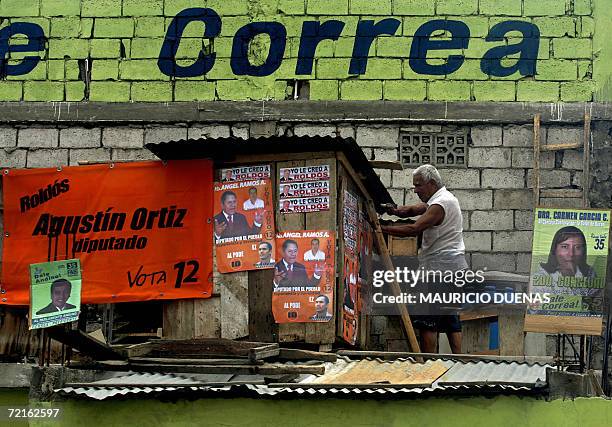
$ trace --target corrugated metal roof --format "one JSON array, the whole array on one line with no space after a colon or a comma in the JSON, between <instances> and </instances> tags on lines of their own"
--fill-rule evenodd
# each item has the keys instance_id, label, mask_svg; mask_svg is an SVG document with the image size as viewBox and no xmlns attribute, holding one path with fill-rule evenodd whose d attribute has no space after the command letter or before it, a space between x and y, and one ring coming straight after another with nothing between
<instances>
[{"instance_id":1,"label":"corrugated metal roof","mask_svg":"<svg viewBox=\"0 0 612 427\"><path fill-rule=\"evenodd\" d=\"M393 203L391 196L370 164L363 151L354 139L325 136L272 136L244 139L235 137L191 139L158 143L149 143L144 146L162 160L179 160L199 158L209 158L220 164L233 160L236 155L258 155L267 154L313 152L328 152L339 151L344 153L353 169L360 175L361 181L375 202L375 206L384 203Z\"/></svg>"},{"instance_id":2,"label":"corrugated metal roof","mask_svg":"<svg viewBox=\"0 0 612 427\"><path fill-rule=\"evenodd\" d=\"M401 359L390 361L375 359L355 361L340 357L336 363L326 363L326 374L321 376L308 375L291 384L273 385L241 384L237 376L203 375L132 373L116 373L114 377L82 385L78 387L66 387L55 391L62 394L86 397L99 400L115 397L141 394L190 392L211 393L226 393L246 395L269 396L290 395L319 397L330 395L344 396L351 395L377 396L387 394L391 396L429 393L442 394L469 393L526 393L541 390L546 384L546 365L532 364L521 362L504 363L479 361L480 362L431 361L421 364L409 359ZM432 368L442 366L449 369L444 374L426 386L422 384L394 384L371 375L368 379L354 377L355 384L340 384L332 382L344 375L346 380L367 366L379 375L387 372L389 379L398 378L402 380L398 373L405 372L411 375L436 372ZM254 383L257 378L250 378Z\"/></svg>"}]
</instances>

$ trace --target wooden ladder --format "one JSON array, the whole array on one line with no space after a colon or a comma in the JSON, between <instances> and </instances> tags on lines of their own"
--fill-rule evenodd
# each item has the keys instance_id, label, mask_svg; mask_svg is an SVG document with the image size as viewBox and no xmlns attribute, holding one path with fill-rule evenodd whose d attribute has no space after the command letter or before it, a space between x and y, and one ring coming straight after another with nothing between
<instances>
[{"instance_id":1,"label":"wooden ladder","mask_svg":"<svg viewBox=\"0 0 612 427\"><path fill-rule=\"evenodd\" d=\"M533 163L533 184L534 208L540 206L540 197L561 198L582 198L582 208L589 207L588 193L590 181L589 177L590 171L590 162L589 164L590 152L591 118L589 113L585 111L584 120L583 142L578 142L542 145L540 137L541 119L541 115L537 113L534 117L534 123L533 146L534 150ZM552 189L540 190L541 177L540 158L542 152L549 152L574 149L579 149L583 147L583 169L582 190L564 189Z\"/></svg>"}]
</instances>

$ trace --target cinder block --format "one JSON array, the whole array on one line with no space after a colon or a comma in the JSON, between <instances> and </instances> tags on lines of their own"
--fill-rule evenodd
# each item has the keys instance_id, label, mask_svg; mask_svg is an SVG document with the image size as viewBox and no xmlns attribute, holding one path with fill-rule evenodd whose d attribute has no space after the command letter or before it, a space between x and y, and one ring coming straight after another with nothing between
<instances>
[{"instance_id":1,"label":"cinder block","mask_svg":"<svg viewBox=\"0 0 612 427\"><path fill-rule=\"evenodd\" d=\"M469 149L468 160L468 166L471 167L505 168L509 168L511 165L511 148L491 147L473 147Z\"/></svg>"},{"instance_id":2,"label":"cinder block","mask_svg":"<svg viewBox=\"0 0 612 427\"><path fill-rule=\"evenodd\" d=\"M534 161L533 156L533 148L512 148L512 168L533 168ZM541 152L540 157L540 168L554 168L555 164L555 152Z\"/></svg>"},{"instance_id":3,"label":"cinder block","mask_svg":"<svg viewBox=\"0 0 612 427\"><path fill-rule=\"evenodd\" d=\"M399 127L393 126L378 127L358 126L356 130L356 140L359 145L363 147L376 147L397 148L399 139Z\"/></svg>"},{"instance_id":4,"label":"cinder block","mask_svg":"<svg viewBox=\"0 0 612 427\"><path fill-rule=\"evenodd\" d=\"M275 135L276 131L276 122L272 121L266 121L262 122L252 122L250 125L250 131L251 137L255 138L261 136L271 136Z\"/></svg>"},{"instance_id":5,"label":"cinder block","mask_svg":"<svg viewBox=\"0 0 612 427\"><path fill-rule=\"evenodd\" d=\"M531 253L518 253L517 255L516 266L516 272L519 273L527 274L530 272L531 266Z\"/></svg>"},{"instance_id":6,"label":"cinder block","mask_svg":"<svg viewBox=\"0 0 612 427\"><path fill-rule=\"evenodd\" d=\"M583 144L583 134L582 129L573 127L549 127L547 131L547 144Z\"/></svg>"},{"instance_id":7,"label":"cinder block","mask_svg":"<svg viewBox=\"0 0 612 427\"><path fill-rule=\"evenodd\" d=\"M492 240L490 232L463 232L463 238L465 246L465 250L469 252L479 251L482 252L490 252L492 247Z\"/></svg>"},{"instance_id":8,"label":"cinder block","mask_svg":"<svg viewBox=\"0 0 612 427\"><path fill-rule=\"evenodd\" d=\"M374 148L373 151L373 159L371 160L388 161L398 161L398 150L396 149L390 149Z\"/></svg>"},{"instance_id":9,"label":"cinder block","mask_svg":"<svg viewBox=\"0 0 612 427\"><path fill-rule=\"evenodd\" d=\"M0 148L4 148L15 147L17 146L17 129L10 127L0 127Z\"/></svg>"},{"instance_id":10,"label":"cinder block","mask_svg":"<svg viewBox=\"0 0 612 427\"><path fill-rule=\"evenodd\" d=\"M392 171L388 169L374 169L376 173L379 177L382 183L386 188L390 188L391 186L391 173Z\"/></svg>"},{"instance_id":11,"label":"cinder block","mask_svg":"<svg viewBox=\"0 0 612 427\"><path fill-rule=\"evenodd\" d=\"M0 167L7 168L26 168L26 160L27 154L26 150L4 148L0 150Z\"/></svg>"},{"instance_id":12,"label":"cinder block","mask_svg":"<svg viewBox=\"0 0 612 427\"><path fill-rule=\"evenodd\" d=\"M230 136L230 127L227 125L199 125L188 128L188 139L213 138L225 138Z\"/></svg>"},{"instance_id":13,"label":"cinder block","mask_svg":"<svg viewBox=\"0 0 612 427\"><path fill-rule=\"evenodd\" d=\"M338 135L342 138L349 138L356 139L356 133L355 128L351 125L338 125Z\"/></svg>"},{"instance_id":14,"label":"cinder block","mask_svg":"<svg viewBox=\"0 0 612 427\"><path fill-rule=\"evenodd\" d=\"M533 130L533 126L526 126L510 125L503 128L503 145L510 147L533 147L533 139L534 135ZM540 129L540 143L543 144L546 142L546 128L542 127Z\"/></svg>"},{"instance_id":15,"label":"cinder block","mask_svg":"<svg viewBox=\"0 0 612 427\"><path fill-rule=\"evenodd\" d=\"M568 150L563 151L563 156L562 167L565 169L583 170L584 151Z\"/></svg>"},{"instance_id":16,"label":"cinder block","mask_svg":"<svg viewBox=\"0 0 612 427\"><path fill-rule=\"evenodd\" d=\"M93 128L71 127L72 128L61 129L59 137L60 141L59 146L67 148L86 148L101 147L101 128Z\"/></svg>"},{"instance_id":17,"label":"cinder block","mask_svg":"<svg viewBox=\"0 0 612 427\"><path fill-rule=\"evenodd\" d=\"M462 227L463 231L467 231L470 230L470 223L469 219L470 215L470 211L463 211L461 212L462 216Z\"/></svg>"},{"instance_id":18,"label":"cinder block","mask_svg":"<svg viewBox=\"0 0 612 427\"><path fill-rule=\"evenodd\" d=\"M68 165L68 149L46 149L28 150L27 157L27 162L26 166L29 168L45 168L63 166Z\"/></svg>"},{"instance_id":19,"label":"cinder block","mask_svg":"<svg viewBox=\"0 0 612 427\"><path fill-rule=\"evenodd\" d=\"M492 208L492 190L456 190L452 192L458 200L462 210L484 210Z\"/></svg>"},{"instance_id":20,"label":"cinder block","mask_svg":"<svg viewBox=\"0 0 612 427\"><path fill-rule=\"evenodd\" d=\"M465 169L441 168L437 170L439 171L444 184L449 190L460 189L465 189L480 188L480 171L476 169Z\"/></svg>"},{"instance_id":21,"label":"cinder block","mask_svg":"<svg viewBox=\"0 0 612 427\"><path fill-rule=\"evenodd\" d=\"M514 223L515 229L520 230L532 230L533 228L534 212L531 210L515 210L514 213Z\"/></svg>"},{"instance_id":22,"label":"cinder block","mask_svg":"<svg viewBox=\"0 0 612 427\"><path fill-rule=\"evenodd\" d=\"M128 160L132 161L153 160L159 160L153 153L148 150L142 148L140 149L129 149L117 148L112 150L111 157L112 160Z\"/></svg>"},{"instance_id":23,"label":"cinder block","mask_svg":"<svg viewBox=\"0 0 612 427\"><path fill-rule=\"evenodd\" d=\"M493 191L494 205L494 209L529 209L533 208L533 192L527 189L513 190L502 189Z\"/></svg>"},{"instance_id":24,"label":"cinder block","mask_svg":"<svg viewBox=\"0 0 612 427\"><path fill-rule=\"evenodd\" d=\"M152 127L144 130L144 144L153 143L160 143L165 142L182 140L187 138L187 127Z\"/></svg>"},{"instance_id":25,"label":"cinder block","mask_svg":"<svg viewBox=\"0 0 612 427\"><path fill-rule=\"evenodd\" d=\"M485 147L502 146L502 126L478 126L471 129L471 136L472 142L475 147L480 147L487 146Z\"/></svg>"},{"instance_id":26,"label":"cinder block","mask_svg":"<svg viewBox=\"0 0 612 427\"><path fill-rule=\"evenodd\" d=\"M250 125L248 123L233 125L231 131L232 136L243 139L248 139L249 137L249 126Z\"/></svg>"},{"instance_id":27,"label":"cinder block","mask_svg":"<svg viewBox=\"0 0 612 427\"><path fill-rule=\"evenodd\" d=\"M102 138L102 144L104 147L119 148L142 148L144 141L144 129L140 128L122 127L111 127L103 129Z\"/></svg>"},{"instance_id":28,"label":"cinder block","mask_svg":"<svg viewBox=\"0 0 612 427\"><path fill-rule=\"evenodd\" d=\"M532 232L528 231L502 231L498 232L493 232L493 251L508 252L530 252L532 247Z\"/></svg>"},{"instance_id":29,"label":"cinder block","mask_svg":"<svg viewBox=\"0 0 612 427\"><path fill-rule=\"evenodd\" d=\"M439 133L443 130L441 125L429 124L424 124L422 125L421 126L421 131L425 133Z\"/></svg>"},{"instance_id":30,"label":"cinder block","mask_svg":"<svg viewBox=\"0 0 612 427\"><path fill-rule=\"evenodd\" d=\"M294 135L299 137L304 136L329 136L336 137L336 125L329 125L303 124L301 125L296 125L294 128Z\"/></svg>"},{"instance_id":31,"label":"cinder block","mask_svg":"<svg viewBox=\"0 0 612 427\"><path fill-rule=\"evenodd\" d=\"M409 189L413 189L413 169L405 169L400 171L396 170L392 171L392 179L393 187Z\"/></svg>"},{"instance_id":32,"label":"cinder block","mask_svg":"<svg viewBox=\"0 0 612 427\"><path fill-rule=\"evenodd\" d=\"M471 268L474 270L498 271L511 272L515 272L516 268L516 255L509 253L471 253Z\"/></svg>"},{"instance_id":33,"label":"cinder block","mask_svg":"<svg viewBox=\"0 0 612 427\"><path fill-rule=\"evenodd\" d=\"M570 208L582 208L582 198L541 198L540 203L543 206L549 207Z\"/></svg>"},{"instance_id":34,"label":"cinder block","mask_svg":"<svg viewBox=\"0 0 612 427\"><path fill-rule=\"evenodd\" d=\"M404 205L404 189L393 188L389 188L391 189L388 189L389 193L393 200L397 205Z\"/></svg>"},{"instance_id":35,"label":"cinder block","mask_svg":"<svg viewBox=\"0 0 612 427\"><path fill-rule=\"evenodd\" d=\"M513 222L513 212L510 210L496 210L492 211L475 211L471 213L471 220L470 218L471 229L476 231L481 230L489 230L493 231L508 230L513 230L514 227Z\"/></svg>"},{"instance_id":36,"label":"cinder block","mask_svg":"<svg viewBox=\"0 0 612 427\"><path fill-rule=\"evenodd\" d=\"M18 133L18 147L35 148L51 148L58 147L58 137L59 133L57 128L21 128Z\"/></svg>"},{"instance_id":37,"label":"cinder block","mask_svg":"<svg viewBox=\"0 0 612 427\"><path fill-rule=\"evenodd\" d=\"M76 165L80 162L87 161L111 161L111 148L88 148L86 149L71 149L69 153L69 165Z\"/></svg>"},{"instance_id":38,"label":"cinder block","mask_svg":"<svg viewBox=\"0 0 612 427\"><path fill-rule=\"evenodd\" d=\"M511 169L486 169L482 171L481 177L482 187L487 188L525 188L525 174L524 170L520 169L515 170Z\"/></svg>"},{"instance_id":39,"label":"cinder block","mask_svg":"<svg viewBox=\"0 0 612 427\"><path fill-rule=\"evenodd\" d=\"M540 188L561 188L566 187L571 185L571 175L569 171L561 170L540 170ZM528 184L528 188L533 188L533 171L529 169L527 176Z\"/></svg>"}]
</instances>

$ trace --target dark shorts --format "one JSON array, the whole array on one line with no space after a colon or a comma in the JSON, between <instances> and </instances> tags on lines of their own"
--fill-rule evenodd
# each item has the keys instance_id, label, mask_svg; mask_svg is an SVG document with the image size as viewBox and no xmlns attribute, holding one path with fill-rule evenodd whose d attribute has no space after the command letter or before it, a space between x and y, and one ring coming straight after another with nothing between
<instances>
[{"instance_id":1,"label":"dark shorts","mask_svg":"<svg viewBox=\"0 0 612 427\"><path fill-rule=\"evenodd\" d=\"M421 329L443 333L462 332L461 323L458 315L415 315L411 317L413 325L416 329Z\"/></svg>"}]
</instances>

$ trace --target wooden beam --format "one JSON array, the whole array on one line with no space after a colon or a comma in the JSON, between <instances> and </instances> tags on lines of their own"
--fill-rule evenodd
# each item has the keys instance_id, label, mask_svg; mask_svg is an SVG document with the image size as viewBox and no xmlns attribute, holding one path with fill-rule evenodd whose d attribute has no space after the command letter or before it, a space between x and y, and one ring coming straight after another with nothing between
<instances>
[{"instance_id":1,"label":"wooden beam","mask_svg":"<svg viewBox=\"0 0 612 427\"><path fill-rule=\"evenodd\" d=\"M559 144L549 144L541 146L540 151L557 151L564 150L579 149L583 147L583 143L561 143Z\"/></svg>"},{"instance_id":2,"label":"wooden beam","mask_svg":"<svg viewBox=\"0 0 612 427\"><path fill-rule=\"evenodd\" d=\"M280 352L278 343L274 343L272 344L268 344L261 346L255 347L248 350L248 358L253 364L257 361L262 360L267 358L279 356Z\"/></svg>"},{"instance_id":3,"label":"wooden beam","mask_svg":"<svg viewBox=\"0 0 612 427\"><path fill-rule=\"evenodd\" d=\"M257 364L248 359L240 359L236 358L230 359L207 359L185 358L166 358L144 357L133 357L129 359L129 363L142 364L153 364L162 365L162 364L177 365L249 365Z\"/></svg>"},{"instance_id":4,"label":"wooden beam","mask_svg":"<svg viewBox=\"0 0 612 427\"><path fill-rule=\"evenodd\" d=\"M213 374L255 375L264 375L305 374L322 375L325 373L325 365L295 365L273 364L249 365L197 365L167 364L131 363L128 368L135 371L148 372L173 373L190 373ZM125 369L124 366L119 369Z\"/></svg>"},{"instance_id":5,"label":"wooden beam","mask_svg":"<svg viewBox=\"0 0 612 427\"><path fill-rule=\"evenodd\" d=\"M533 120L533 147L534 151L533 156L533 187L534 207L539 206L540 200L540 133L541 115L536 113Z\"/></svg>"},{"instance_id":6,"label":"wooden beam","mask_svg":"<svg viewBox=\"0 0 612 427\"><path fill-rule=\"evenodd\" d=\"M394 161L370 160L369 163L372 168L384 169L397 170L404 170L403 166L400 162Z\"/></svg>"},{"instance_id":7,"label":"wooden beam","mask_svg":"<svg viewBox=\"0 0 612 427\"><path fill-rule=\"evenodd\" d=\"M295 349L291 349L281 348L279 358L286 360L318 360L328 362L337 362L337 355L333 353L327 353L314 351Z\"/></svg>"},{"instance_id":8,"label":"wooden beam","mask_svg":"<svg viewBox=\"0 0 612 427\"><path fill-rule=\"evenodd\" d=\"M591 177L590 174L590 146L591 124L591 117L589 113L585 111L584 128L583 135L584 139L583 160L583 166L582 185L583 189L582 193L583 197L583 207L589 207L589 194Z\"/></svg>"},{"instance_id":9,"label":"wooden beam","mask_svg":"<svg viewBox=\"0 0 612 427\"><path fill-rule=\"evenodd\" d=\"M85 354L95 359L124 359L123 355L118 352L110 346L95 339L80 330L67 330L64 325L60 325L56 327L47 328L46 331L49 337L79 351L80 353Z\"/></svg>"},{"instance_id":10,"label":"wooden beam","mask_svg":"<svg viewBox=\"0 0 612 427\"><path fill-rule=\"evenodd\" d=\"M348 161L343 153L339 153L338 158L343 164L346 170L353 179L362 192L366 200L367 205L366 207L370 221L373 225L374 231L374 241L378 249L384 266L387 270L394 271L395 269L384 238L374 204L367 191L359 178L355 176L353 171ZM409 345L411 350L415 352L420 352L420 347L414 331L407 307L403 304L398 305L400 314ZM391 284L391 288L395 296L400 296L402 292L400 287L395 279Z\"/></svg>"}]
</instances>

